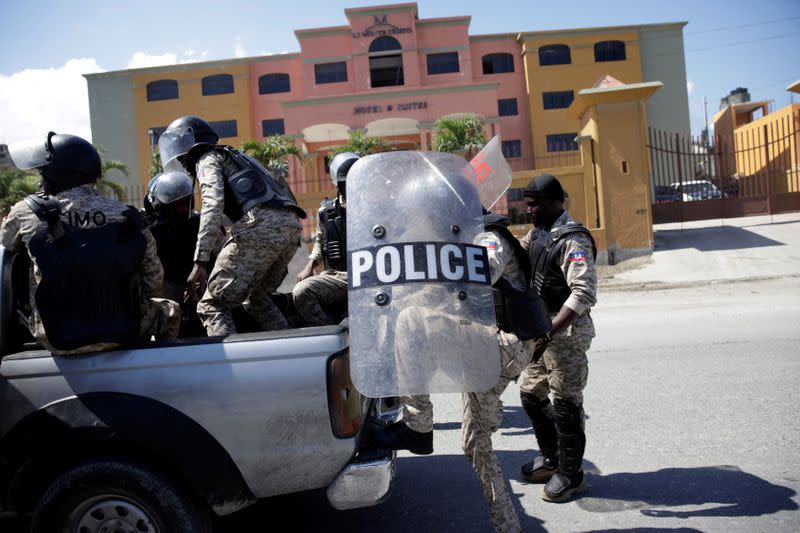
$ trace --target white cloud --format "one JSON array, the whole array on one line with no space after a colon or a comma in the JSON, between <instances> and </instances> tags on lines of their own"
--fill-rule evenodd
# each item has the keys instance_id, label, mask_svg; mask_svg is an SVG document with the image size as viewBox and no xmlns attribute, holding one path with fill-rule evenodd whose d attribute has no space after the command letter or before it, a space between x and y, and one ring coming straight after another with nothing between
<instances>
[{"instance_id":1,"label":"white cloud","mask_svg":"<svg viewBox=\"0 0 800 533\"><path fill-rule=\"evenodd\" d=\"M28 69L6 76L0 74L0 143L9 143L43 136L48 131L74 134L91 140L87 84L83 74L105 71L92 57L68 60L63 67L44 69Z\"/></svg>"},{"instance_id":2,"label":"white cloud","mask_svg":"<svg viewBox=\"0 0 800 533\"><path fill-rule=\"evenodd\" d=\"M687 83L687 91L690 96L693 92L695 88L695 84L692 80L688 80Z\"/></svg>"},{"instance_id":3,"label":"white cloud","mask_svg":"<svg viewBox=\"0 0 800 533\"><path fill-rule=\"evenodd\" d=\"M241 37L237 36L234 47L234 51L235 57L239 58L247 56L247 52L243 45Z\"/></svg>"},{"instance_id":4,"label":"white cloud","mask_svg":"<svg viewBox=\"0 0 800 533\"><path fill-rule=\"evenodd\" d=\"M177 64L177 55L169 52L159 55L152 55L141 52L135 52L129 61L127 67L129 69L152 67L159 66Z\"/></svg>"}]
</instances>

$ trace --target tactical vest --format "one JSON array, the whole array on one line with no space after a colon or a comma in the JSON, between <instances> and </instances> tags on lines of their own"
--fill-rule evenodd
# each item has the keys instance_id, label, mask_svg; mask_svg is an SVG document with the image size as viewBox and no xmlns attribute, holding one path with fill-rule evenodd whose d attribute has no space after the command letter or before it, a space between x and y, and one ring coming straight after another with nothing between
<instances>
[{"instance_id":1,"label":"tactical vest","mask_svg":"<svg viewBox=\"0 0 800 533\"><path fill-rule=\"evenodd\" d=\"M322 252L326 267L327 268L343 272L347 270L346 241L346 208L340 204L338 200L326 198L322 203L319 214L320 220L319 219L320 227L324 229L325 235L325 239L322 245Z\"/></svg>"},{"instance_id":2,"label":"tactical vest","mask_svg":"<svg viewBox=\"0 0 800 533\"><path fill-rule=\"evenodd\" d=\"M306 218L306 213L297 203L295 198L288 185L280 182L269 173L265 168L252 158L242 153L230 146L221 145L214 148L217 152L228 154L238 170L230 176L224 176L224 203L223 212L233 223L243 217L249 210L258 205L263 205L273 208L291 208L301 220Z\"/></svg>"},{"instance_id":3,"label":"tactical vest","mask_svg":"<svg viewBox=\"0 0 800 533\"><path fill-rule=\"evenodd\" d=\"M34 298L49 343L58 350L67 351L98 343L112 343L127 344L138 340L142 313L141 304L142 300L139 272L146 250L146 239L142 233L143 223L138 211L133 208L126 210L124 222L109 223L97 228L76 228L60 221L60 205L58 200L40 194L27 197L26 202L41 220L47 221L48 225L38 230L27 246L41 273L42 279L36 289Z\"/></svg>"},{"instance_id":4,"label":"tactical vest","mask_svg":"<svg viewBox=\"0 0 800 533\"><path fill-rule=\"evenodd\" d=\"M593 258L596 258L596 244L589 230L578 223L570 223L550 231L537 229L532 236L529 252L530 261L533 271L533 284L538 291L551 313L557 313L569 297L571 293L559 261L567 241L565 237L572 234L581 233L587 235L592 243Z\"/></svg>"},{"instance_id":5,"label":"tactical vest","mask_svg":"<svg viewBox=\"0 0 800 533\"><path fill-rule=\"evenodd\" d=\"M502 275L493 286L493 293L495 310L498 327L503 331L514 333L521 340L526 340L542 336L550 330L551 326L550 318L544 304L535 289L530 286L532 271L528 255L508 228L510 221L507 217L490 213L483 216L484 228L498 233L511 245L525 280L525 291L520 291L515 289Z\"/></svg>"},{"instance_id":6,"label":"tactical vest","mask_svg":"<svg viewBox=\"0 0 800 533\"><path fill-rule=\"evenodd\" d=\"M157 253L164 270L164 279L170 282L184 285L193 267L195 250L200 226L200 215L193 211L185 224L176 225L160 222L151 225L150 230L156 242L157 248ZM213 268L209 265L209 271Z\"/></svg>"}]
</instances>

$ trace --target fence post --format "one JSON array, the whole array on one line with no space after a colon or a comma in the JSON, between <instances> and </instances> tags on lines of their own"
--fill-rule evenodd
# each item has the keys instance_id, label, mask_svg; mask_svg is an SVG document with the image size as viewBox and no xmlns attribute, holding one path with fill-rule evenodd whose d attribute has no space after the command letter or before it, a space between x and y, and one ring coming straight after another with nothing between
<instances>
[{"instance_id":1,"label":"fence post","mask_svg":"<svg viewBox=\"0 0 800 533\"><path fill-rule=\"evenodd\" d=\"M681 156L681 150L680 137L679 133L675 133L675 154L677 162L678 177L680 193L680 212L681 230L683 229L682 224L684 220L684 200L683 177L683 162Z\"/></svg>"},{"instance_id":2,"label":"fence post","mask_svg":"<svg viewBox=\"0 0 800 533\"><path fill-rule=\"evenodd\" d=\"M772 204L772 189L771 178L769 170L769 131L766 123L763 127L765 163L766 182L767 204L768 214L773 215Z\"/></svg>"}]
</instances>

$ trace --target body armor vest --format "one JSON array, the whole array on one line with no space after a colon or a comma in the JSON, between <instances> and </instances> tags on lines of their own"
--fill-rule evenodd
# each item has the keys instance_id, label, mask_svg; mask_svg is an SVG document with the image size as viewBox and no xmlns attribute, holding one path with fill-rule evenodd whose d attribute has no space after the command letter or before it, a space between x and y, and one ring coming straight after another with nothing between
<instances>
[{"instance_id":1,"label":"body armor vest","mask_svg":"<svg viewBox=\"0 0 800 533\"><path fill-rule=\"evenodd\" d=\"M559 261L566 242L565 236L576 233L583 233L591 239L593 257L596 258L596 245L590 231L579 223L568 223L549 232L538 228L532 236L529 252L530 261L533 271L533 283L551 313L557 313L572 293L559 263Z\"/></svg>"},{"instance_id":2,"label":"body armor vest","mask_svg":"<svg viewBox=\"0 0 800 533\"><path fill-rule=\"evenodd\" d=\"M490 213L483 216L485 229L494 231L501 235L512 247L516 258L525 280L525 291L515 290L508 281L501 276L493 286L493 292L496 317L498 326L502 331L514 333L522 341L542 336L550 330L551 326L550 319L544 304L535 289L530 286L532 271L528 255L508 228L510 221L507 217Z\"/></svg>"},{"instance_id":3,"label":"body armor vest","mask_svg":"<svg viewBox=\"0 0 800 533\"><path fill-rule=\"evenodd\" d=\"M34 298L49 343L57 349L67 351L98 343L112 343L127 344L138 340L142 312L141 307L142 298L139 280L139 272L146 250L146 240L142 232L143 222L137 210L131 207L125 214L126 220L90 229L78 228L65 224L52 214L61 210L57 200L46 196L32 195L25 200L39 218L48 222L48 226L40 229L29 242L29 250L41 273L42 279L36 289Z\"/></svg>"},{"instance_id":4,"label":"body armor vest","mask_svg":"<svg viewBox=\"0 0 800 533\"><path fill-rule=\"evenodd\" d=\"M149 228L156 242L158 255L164 270L164 279L170 282L178 284L185 284L194 264L194 254L200 226L200 214L192 212L187 222L178 226L166 223L156 223ZM209 271L213 268L209 264Z\"/></svg>"},{"instance_id":5,"label":"body armor vest","mask_svg":"<svg viewBox=\"0 0 800 533\"><path fill-rule=\"evenodd\" d=\"M224 176L224 205L223 212L233 222L238 220L254 207L262 204L272 208L291 208L301 220L306 218L306 213L297 203L295 198L288 185L280 182L276 179L260 164L250 157L229 146L218 146L214 148L218 152L228 154L238 169L233 175Z\"/></svg>"},{"instance_id":6,"label":"body armor vest","mask_svg":"<svg viewBox=\"0 0 800 533\"><path fill-rule=\"evenodd\" d=\"M346 235L346 208L339 203L338 199L326 199L322 204L319 214L320 220L320 226L324 229L325 235L325 239L321 246L326 268L347 272Z\"/></svg>"}]
</instances>

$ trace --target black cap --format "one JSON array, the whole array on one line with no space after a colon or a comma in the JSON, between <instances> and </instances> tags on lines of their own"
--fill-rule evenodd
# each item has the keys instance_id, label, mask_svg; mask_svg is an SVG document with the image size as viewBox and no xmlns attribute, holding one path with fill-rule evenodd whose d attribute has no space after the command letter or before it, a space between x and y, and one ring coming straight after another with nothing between
<instances>
[{"instance_id":1,"label":"black cap","mask_svg":"<svg viewBox=\"0 0 800 533\"><path fill-rule=\"evenodd\" d=\"M532 198L549 198L564 201L565 197L564 191L559 181L552 174L542 174L533 178L524 189L524 196Z\"/></svg>"}]
</instances>

